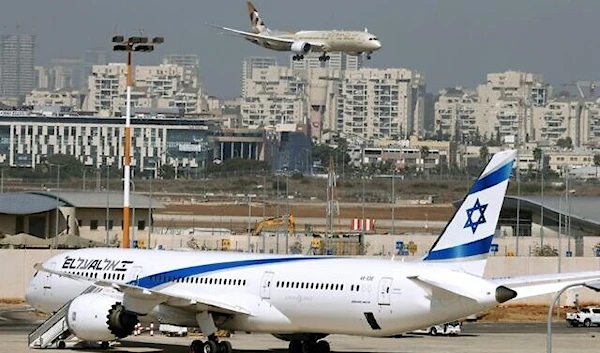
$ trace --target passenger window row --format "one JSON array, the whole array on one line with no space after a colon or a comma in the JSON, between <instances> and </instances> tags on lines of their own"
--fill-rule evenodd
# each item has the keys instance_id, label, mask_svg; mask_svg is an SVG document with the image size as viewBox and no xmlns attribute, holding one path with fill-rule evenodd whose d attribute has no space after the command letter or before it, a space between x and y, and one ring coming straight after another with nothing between
<instances>
[{"instance_id":1,"label":"passenger window row","mask_svg":"<svg viewBox=\"0 0 600 353\"><path fill-rule=\"evenodd\" d=\"M201 277L175 277L163 275L152 275L151 278L152 281L160 281L182 283L190 283L212 285L219 285L242 286L246 286L246 280L244 279L209 278Z\"/></svg>"},{"instance_id":2,"label":"passenger window row","mask_svg":"<svg viewBox=\"0 0 600 353\"><path fill-rule=\"evenodd\" d=\"M285 281L276 281L276 288L297 288L302 289L325 290L336 290L340 291L343 290L344 286L343 284L323 283L301 282Z\"/></svg>"},{"instance_id":3,"label":"passenger window row","mask_svg":"<svg viewBox=\"0 0 600 353\"><path fill-rule=\"evenodd\" d=\"M108 273L104 272L102 275L102 279L105 280L124 280L125 278L125 274L123 273ZM98 279L98 273L96 272L73 271L67 271L67 273L75 275L89 278Z\"/></svg>"}]
</instances>

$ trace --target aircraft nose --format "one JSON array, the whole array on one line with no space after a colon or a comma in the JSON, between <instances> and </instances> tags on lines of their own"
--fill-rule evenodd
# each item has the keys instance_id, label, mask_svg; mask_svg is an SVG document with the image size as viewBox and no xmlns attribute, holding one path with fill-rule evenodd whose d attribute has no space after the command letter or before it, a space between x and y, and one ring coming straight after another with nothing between
<instances>
[{"instance_id":1,"label":"aircraft nose","mask_svg":"<svg viewBox=\"0 0 600 353\"><path fill-rule=\"evenodd\" d=\"M25 298L27 303L34 307L37 307L37 305L39 297L40 290L39 290L36 276L34 276L30 281L27 286L25 290Z\"/></svg>"},{"instance_id":2,"label":"aircraft nose","mask_svg":"<svg viewBox=\"0 0 600 353\"><path fill-rule=\"evenodd\" d=\"M373 42L374 48L374 50L376 50L380 49L382 45L380 41L378 40L377 40Z\"/></svg>"}]
</instances>

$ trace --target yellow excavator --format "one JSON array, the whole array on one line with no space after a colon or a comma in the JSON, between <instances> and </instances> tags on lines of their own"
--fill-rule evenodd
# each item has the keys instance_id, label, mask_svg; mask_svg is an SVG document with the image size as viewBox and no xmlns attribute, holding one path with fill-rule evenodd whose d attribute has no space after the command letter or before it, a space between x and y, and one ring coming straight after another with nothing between
<instances>
[{"instance_id":1,"label":"yellow excavator","mask_svg":"<svg viewBox=\"0 0 600 353\"><path fill-rule=\"evenodd\" d=\"M258 236L265 228L283 225L287 225L289 234L294 236L295 232L295 223L293 215L287 214L289 215L284 215L280 217L269 217L264 219L257 223L252 231L252 236Z\"/></svg>"}]
</instances>

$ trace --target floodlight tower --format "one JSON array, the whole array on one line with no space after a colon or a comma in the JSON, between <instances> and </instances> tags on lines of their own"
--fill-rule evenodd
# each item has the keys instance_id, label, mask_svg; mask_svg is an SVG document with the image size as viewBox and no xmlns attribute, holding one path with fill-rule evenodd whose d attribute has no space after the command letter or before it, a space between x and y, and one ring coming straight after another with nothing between
<instances>
[{"instance_id":1,"label":"floodlight tower","mask_svg":"<svg viewBox=\"0 0 600 353\"><path fill-rule=\"evenodd\" d=\"M123 177L124 189L123 220L123 236L122 247L127 248L131 247L129 234L130 230L130 186L131 138L131 90L133 85L132 80L132 52L139 52L148 53L154 51L155 46L164 43L164 37L155 37L150 40L148 37L136 36L126 38L119 35L112 38L113 46L113 51L123 51L127 52L127 71L126 106L125 134L124 149L124 179Z\"/></svg>"}]
</instances>

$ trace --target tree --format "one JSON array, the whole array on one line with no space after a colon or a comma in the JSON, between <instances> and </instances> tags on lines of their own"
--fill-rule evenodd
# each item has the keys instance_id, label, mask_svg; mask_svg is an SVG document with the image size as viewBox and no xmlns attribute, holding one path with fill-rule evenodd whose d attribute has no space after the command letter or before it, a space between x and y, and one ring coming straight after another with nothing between
<instances>
[{"instance_id":1,"label":"tree","mask_svg":"<svg viewBox=\"0 0 600 353\"><path fill-rule=\"evenodd\" d=\"M537 168L538 174L539 174L541 163L543 157L543 153L541 149L539 148L535 148L533 152L534 159L537 163Z\"/></svg>"},{"instance_id":2,"label":"tree","mask_svg":"<svg viewBox=\"0 0 600 353\"><path fill-rule=\"evenodd\" d=\"M568 137L562 138L557 140L556 145L559 147L567 149L572 149L572 140L571 138L567 136Z\"/></svg>"},{"instance_id":3,"label":"tree","mask_svg":"<svg viewBox=\"0 0 600 353\"><path fill-rule=\"evenodd\" d=\"M158 174L160 178L165 179L174 179L175 177L175 168L171 165L167 164L163 164L160 168Z\"/></svg>"},{"instance_id":4,"label":"tree","mask_svg":"<svg viewBox=\"0 0 600 353\"><path fill-rule=\"evenodd\" d=\"M489 155L489 151L487 147L485 145L481 147L479 151L480 159L482 163L482 164L486 164L488 161Z\"/></svg>"},{"instance_id":5,"label":"tree","mask_svg":"<svg viewBox=\"0 0 600 353\"><path fill-rule=\"evenodd\" d=\"M596 178L598 178L598 166L600 166L600 154L595 154L593 158L594 158L594 164L596 167Z\"/></svg>"}]
</instances>

